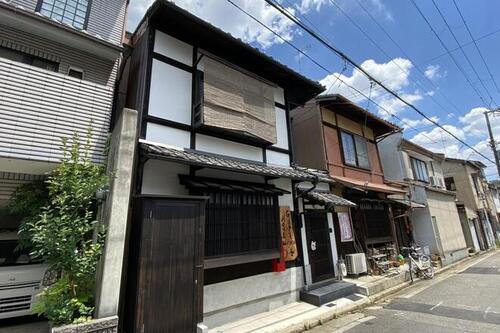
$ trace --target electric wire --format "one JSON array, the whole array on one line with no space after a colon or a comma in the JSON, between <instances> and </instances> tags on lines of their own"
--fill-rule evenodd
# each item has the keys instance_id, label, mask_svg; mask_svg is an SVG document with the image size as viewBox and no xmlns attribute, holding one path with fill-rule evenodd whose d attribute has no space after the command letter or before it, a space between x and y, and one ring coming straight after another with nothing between
<instances>
[{"instance_id":1,"label":"electric wire","mask_svg":"<svg viewBox=\"0 0 500 333\"><path fill-rule=\"evenodd\" d=\"M500 89L483 55L468 25L466 20L457 4L455 0L453 0L454 5L459 14L464 25L465 26L468 33L485 67L498 93L500 94Z\"/></svg>"},{"instance_id":2,"label":"electric wire","mask_svg":"<svg viewBox=\"0 0 500 333\"><path fill-rule=\"evenodd\" d=\"M398 94L383 84L378 80L372 76L353 60L341 51L328 43L306 25L305 25L298 19L284 10L280 4L272 0L263 0L265 1L296 24L331 51L349 63L366 76L373 81L391 95L415 111L430 122L440 128L461 143L473 150L487 160L493 163L493 161L486 156L477 151L474 147L470 145L432 119L412 104L413 103L408 102ZM231 0L226 0L228 1L234 4Z\"/></svg>"},{"instance_id":3,"label":"electric wire","mask_svg":"<svg viewBox=\"0 0 500 333\"><path fill-rule=\"evenodd\" d=\"M414 0L410 0L410 1L416 9L419 14L423 19L429 27L431 31L438 40L442 47L446 50L453 62L460 72L464 77L473 90L485 105L488 105L484 98L478 90L472 83L468 75L467 74L458 62L447 46L436 31L430 22L425 15L418 6Z\"/></svg>"},{"instance_id":4,"label":"electric wire","mask_svg":"<svg viewBox=\"0 0 500 333\"><path fill-rule=\"evenodd\" d=\"M460 47L460 43L458 39L449 24L447 20L435 1L436 0L432 0L432 2L438 13L441 18L445 24L448 30L457 44L460 48L460 50L467 62L472 69L475 75L483 88L490 99L490 101L493 101L495 105L497 105L496 101L494 99L491 95L488 88L485 85L483 81L477 71L474 65L463 48L464 47ZM491 102L490 105L491 107Z\"/></svg>"}]
</instances>

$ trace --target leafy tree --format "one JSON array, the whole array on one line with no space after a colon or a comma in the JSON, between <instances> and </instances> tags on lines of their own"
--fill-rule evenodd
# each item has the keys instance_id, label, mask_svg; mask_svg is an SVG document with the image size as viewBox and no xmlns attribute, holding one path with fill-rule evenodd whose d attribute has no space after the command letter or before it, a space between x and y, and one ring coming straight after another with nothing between
<instances>
[{"instance_id":1,"label":"leafy tree","mask_svg":"<svg viewBox=\"0 0 500 333\"><path fill-rule=\"evenodd\" d=\"M93 311L92 298L97 264L102 254L105 236L105 232L96 219L96 208L95 195L97 191L107 185L110 179L104 165L92 163L90 156L90 131L86 142L83 146L75 133L71 146L63 139L64 157L59 165L48 177L45 183L47 197L42 194L32 195L24 188L15 193L12 207L28 213L28 217L21 222L20 233L22 239L29 239L33 257L41 259L49 265L49 272L55 273L55 282L43 290L34 308L34 312L40 315L44 315L55 325L81 322L90 319Z\"/></svg>"}]
</instances>

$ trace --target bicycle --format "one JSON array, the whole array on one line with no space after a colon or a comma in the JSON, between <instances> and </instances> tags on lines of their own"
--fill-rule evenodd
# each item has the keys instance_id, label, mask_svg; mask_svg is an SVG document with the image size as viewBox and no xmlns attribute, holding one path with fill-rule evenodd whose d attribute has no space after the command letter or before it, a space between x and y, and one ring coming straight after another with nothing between
<instances>
[{"instance_id":1,"label":"bicycle","mask_svg":"<svg viewBox=\"0 0 500 333\"><path fill-rule=\"evenodd\" d=\"M408 247L402 247L400 252L405 252L408 254L402 256L405 256L409 265L409 269L410 279L413 283L413 276L415 273L415 276L426 279L432 279L434 275L434 268L432 264L431 260L429 256L421 253L421 249L417 244L413 243Z\"/></svg>"}]
</instances>

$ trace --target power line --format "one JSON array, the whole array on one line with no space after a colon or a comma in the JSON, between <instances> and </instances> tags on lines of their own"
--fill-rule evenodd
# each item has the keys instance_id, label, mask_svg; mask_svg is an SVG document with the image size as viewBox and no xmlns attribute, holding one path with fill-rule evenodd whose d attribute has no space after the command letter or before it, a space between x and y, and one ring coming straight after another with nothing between
<instances>
[{"instance_id":1,"label":"power line","mask_svg":"<svg viewBox=\"0 0 500 333\"><path fill-rule=\"evenodd\" d=\"M403 68L384 50L357 22L333 0L328 1L333 5L353 24L372 44L386 57L390 60L390 62L397 66L402 73L407 74L411 72ZM431 99L447 114L448 112L441 103L438 102L435 98L431 96ZM421 89L426 90L417 80L416 83ZM372 86L370 83L369 90ZM434 84L434 88L437 89L437 88ZM405 57L409 59L408 55ZM425 73L422 73L424 76L425 78ZM456 110L459 112L458 107Z\"/></svg>"},{"instance_id":2,"label":"power line","mask_svg":"<svg viewBox=\"0 0 500 333\"><path fill-rule=\"evenodd\" d=\"M373 77L365 70L353 60L341 51L334 47L324 40L313 31L294 16L288 13L277 3L272 0L263 0L267 3L275 8L304 30L310 35L330 50L349 63L382 88L391 95L415 111L430 122L439 127L460 142L475 151L475 148L470 145L445 128L437 122L432 119L412 104L408 102L397 93L388 88L377 79ZM484 155L479 153L479 155L492 162L489 158ZM231 0L227 1L233 2Z\"/></svg>"},{"instance_id":3,"label":"power line","mask_svg":"<svg viewBox=\"0 0 500 333\"><path fill-rule=\"evenodd\" d=\"M454 5L458 12L460 16L462 21L464 24L473 43L474 44L477 51L480 56L485 67L498 93L500 94L500 90L484 57L475 39L474 38L472 33L464 17L455 0L453 0Z\"/></svg>"},{"instance_id":4,"label":"power line","mask_svg":"<svg viewBox=\"0 0 500 333\"><path fill-rule=\"evenodd\" d=\"M443 93L439 89L425 74L415 63L411 58L404 50L400 45L391 35L374 17L365 7L360 0L356 0L358 4L368 16L378 27L395 46L401 51L403 55L413 63L414 63L417 70L433 87L456 111L461 112L455 104ZM432 97L430 98L435 100Z\"/></svg>"},{"instance_id":5,"label":"power line","mask_svg":"<svg viewBox=\"0 0 500 333\"><path fill-rule=\"evenodd\" d=\"M475 67L468 56L465 51L460 45L460 43L445 17L437 5L435 1L436 0L432 0L432 2L437 11L444 22L455 41L460 48L460 50L463 55L479 81L486 93L490 99L490 101L492 101L496 104L488 89L479 75ZM491 102L490 105L491 107Z\"/></svg>"},{"instance_id":6,"label":"power line","mask_svg":"<svg viewBox=\"0 0 500 333\"><path fill-rule=\"evenodd\" d=\"M231 0L226 0L231 4L238 9L244 13L284 42L298 52L303 55L316 65L327 73L336 76L336 79L340 81L345 85L358 93L365 98L369 99L378 107L385 112L391 117L396 119L410 127L414 127L405 122L403 119L393 114L385 108L375 101L367 96L362 92L355 87L349 84L339 77L341 75L336 75L331 71L317 61L299 48L295 45L273 30L268 26L259 20L254 16L235 3ZM432 140L431 138L422 133L426 137Z\"/></svg>"},{"instance_id":7,"label":"power line","mask_svg":"<svg viewBox=\"0 0 500 333\"><path fill-rule=\"evenodd\" d=\"M470 79L467 74L460 65L451 52L439 35L435 30L430 22L425 15L420 9L414 0L410 0L410 1L416 9L417 11L427 24L444 49L445 49L456 66L465 78L468 83L473 89L475 92L485 105L488 105L482 96L477 89L472 83Z\"/></svg>"}]
</instances>

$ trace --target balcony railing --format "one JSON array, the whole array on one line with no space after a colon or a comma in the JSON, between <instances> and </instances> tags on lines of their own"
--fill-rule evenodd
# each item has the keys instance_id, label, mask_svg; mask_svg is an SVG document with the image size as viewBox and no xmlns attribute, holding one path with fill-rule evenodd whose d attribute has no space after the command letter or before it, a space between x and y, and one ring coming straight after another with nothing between
<instances>
[{"instance_id":1,"label":"balcony railing","mask_svg":"<svg viewBox=\"0 0 500 333\"><path fill-rule=\"evenodd\" d=\"M93 160L98 162L104 159L103 152L107 139L113 94L113 88L73 78L68 76L0 58L0 157L29 159L38 161L57 162L62 156L61 142L62 138L67 138L71 141L74 132L78 133L82 141L86 139L88 128L92 127L91 152Z\"/></svg>"}]
</instances>

